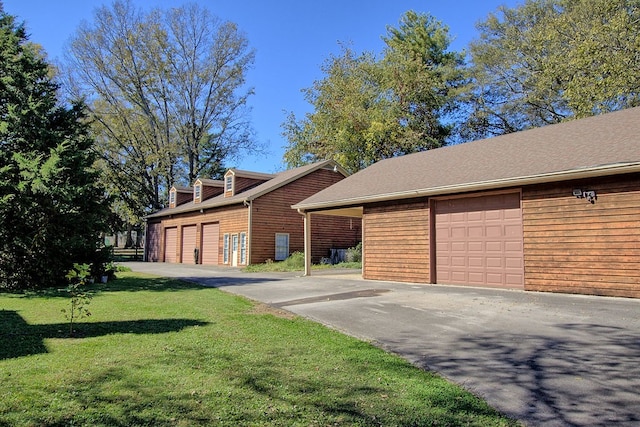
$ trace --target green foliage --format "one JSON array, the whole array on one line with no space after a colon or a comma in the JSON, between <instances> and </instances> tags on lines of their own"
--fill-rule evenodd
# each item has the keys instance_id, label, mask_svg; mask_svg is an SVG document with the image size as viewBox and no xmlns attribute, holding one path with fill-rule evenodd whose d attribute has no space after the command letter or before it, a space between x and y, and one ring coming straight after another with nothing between
<instances>
[{"instance_id":1,"label":"green foliage","mask_svg":"<svg viewBox=\"0 0 640 427\"><path fill-rule=\"evenodd\" d=\"M201 6L193 4L172 8L143 11L128 0L119 1L96 9L93 21L80 26L71 41L67 64L70 86L75 93L88 99L94 121L92 129L95 135L101 156L99 163L104 183L110 193L117 196L113 208L115 213L129 224L136 224L141 216L162 207L171 186L175 184L189 185L198 177L220 177L225 162L234 161L249 150L256 153L261 145L255 141L248 118L247 101L254 90L245 88L247 71L253 64L254 54L244 36L233 23L221 21Z\"/></svg>"},{"instance_id":2,"label":"green foliage","mask_svg":"<svg viewBox=\"0 0 640 427\"><path fill-rule=\"evenodd\" d=\"M68 107L57 104L58 88L50 79L50 70L36 46L28 42L24 27L16 24L14 17L0 13L0 224L0 288L33 288L59 285L74 262L90 262L99 241L99 233L103 231L108 210L103 190L95 184L99 176L93 168L95 157L83 105L78 102Z\"/></svg>"},{"instance_id":3,"label":"green foliage","mask_svg":"<svg viewBox=\"0 0 640 427\"><path fill-rule=\"evenodd\" d=\"M345 262L348 263L360 263L362 260L362 242L359 242L355 247L349 248L347 249L345 257Z\"/></svg>"},{"instance_id":4,"label":"green foliage","mask_svg":"<svg viewBox=\"0 0 640 427\"><path fill-rule=\"evenodd\" d=\"M87 287L90 283L92 279L90 264L74 264L73 268L67 273L66 277L69 283L65 290L68 294L70 298L70 305L69 309L61 309L69 323L69 330L70 336L74 336L74 323L82 318L91 316L91 312L87 309L93 295L88 291Z\"/></svg>"},{"instance_id":5,"label":"green foliage","mask_svg":"<svg viewBox=\"0 0 640 427\"><path fill-rule=\"evenodd\" d=\"M462 55L447 51L449 44L448 29L430 16L409 11L403 17L398 29L389 27L383 59L379 60L371 53L358 54L344 47L341 56L331 56L321 68L326 77L315 82L312 87L304 90L306 100L315 108L301 120L290 114L283 125L283 134L288 139L284 160L291 167L329 158L336 160L350 172L355 172L381 159L438 147L446 144L451 128L445 124L444 115L454 108L455 91L462 78Z\"/></svg>"},{"instance_id":6,"label":"green foliage","mask_svg":"<svg viewBox=\"0 0 640 427\"><path fill-rule=\"evenodd\" d=\"M473 139L507 133L640 105L640 57L636 54L640 48L640 3L636 0L529 0L514 9L503 7L479 25L480 39L471 45L470 50L473 65L469 72L471 82L466 92L470 114L462 129L462 139Z\"/></svg>"}]
</instances>

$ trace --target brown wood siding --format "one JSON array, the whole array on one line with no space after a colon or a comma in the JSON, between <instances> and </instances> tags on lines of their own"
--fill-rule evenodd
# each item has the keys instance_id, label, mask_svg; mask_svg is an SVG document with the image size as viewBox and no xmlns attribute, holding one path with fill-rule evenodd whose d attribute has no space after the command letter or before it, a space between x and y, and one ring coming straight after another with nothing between
<instances>
[{"instance_id":1,"label":"brown wood siding","mask_svg":"<svg viewBox=\"0 0 640 427\"><path fill-rule=\"evenodd\" d=\"M260 263L275 257L275 233L289 233L289 252L304 251L304 233L303 216L290 206L345 178L343 175L329 170L320 169L269 193L253 201L253 218L252 233L250 241L251 251L250 263ZM312 215L312 262L319 262L321 257L326 257L331 247L337 247L344 248L353 246L359 242L361 234L360 220L341 217L332 217Z\"/></svg>"},{"instance_id":2,"label":"brown wood siding","mask_svg":"<svg viewBox=\"0 0 640 427\"><path fill-rule=\"evenodd\" d=\"M234 176L233 192L235 196L246 190L254 187L263 183L268 180L254 179L256 178L249 178Z\"/></svg>"},{"instance_id":3,"label":"brown wood siding","mask_svg":"<svg viewBox=\"0 0 640 427\"><path fill-rule=\"evenodd\" d=\"M247 232L248 220L248 208L242 204L238 204L219 208L206 210L204 213L196 212L192 212L181 214L172 218L164 218L161 222L163 229L175 227L193 226L197 226L196 233L196 242L202 243L202 224L218 222L220 232L218 246L220 248L218 256L218 264L223 264L222 244L223 234L228 233L233 234L243 232ZM175 256L177 260L182 259L182 244L177 244L178 251ZM191 252L185 255L186 262L193 262L193 253ZM203 253L201 247L199 252Z\"/></svg>"},{"instance_id":4,"label":"brown wood siding","mask_svg":"<svg viewBox=\"0 0 640 427\"><path fill-rule=\"evenodd\" d=\"M363 275L365 279L382 280L391 280L409 282L429 283L430 279L429 224L429 205L425 198L418 201L410 203L389 202L389 203L365 206L363 215L364 253Z\"/></svg>"},{"instance_id":5,"label":"brown wood siding","mask_svg":"<svg viewBox=\"0 0 640 427\"><path fill-rule=\"evenodd\" d=\"M204 201L211 198L219 195L223 193L225 191L224 190L223 186L216 187L214 186L208 186L203 184L202 186L202 190L201 201Z\"/></svg>"},{"instance_id":6,"label":"brown wood siding","mask_svg":"<svg viewBox=\"0 0 640 427\"><path fill-rule=\"evenodd\" d=\"M193 193L191 192L185 192L180 191L176 192L176 206L181 205L185 203L191 202L193 199Z\"/></svg>"},{"instance_id":7,"label":"brown wood siding","mask_svg":"<svg viewBox=\"0 0 640 427\"><path fill-rule=\"evenodd\" d=\"M319 263L323 257L330 257L330 249L345 249L353 247L361 241L362 237L362 220L359 218L354 218L323 215L312 215L311 223L312 241L312 263Z\"/></svg>"},{"instance_id":8,"label":"brown wood siding","mask_svg":"<svg viewBox=\"0 0 640 427\"><path fill-rule=\"evenodd\" d=\"M160 259L162 239L161 234L162 227L161 223L147 223L146 240L146 260L150 262L158 262Z\"/></svg>"},{"instance_id":9,"label":"brown wood siding","mask_svg":"<svg viewBox=\"0 0 640 427\"><path fill-rule=\"evenodd\" d=\"M523 188L523 221L525 260L525 290L631 297L640 298L640 174L527 187ZM597 191L597 199L594 204L571 195L574 188Z\"/></svg>"}]
</instances>

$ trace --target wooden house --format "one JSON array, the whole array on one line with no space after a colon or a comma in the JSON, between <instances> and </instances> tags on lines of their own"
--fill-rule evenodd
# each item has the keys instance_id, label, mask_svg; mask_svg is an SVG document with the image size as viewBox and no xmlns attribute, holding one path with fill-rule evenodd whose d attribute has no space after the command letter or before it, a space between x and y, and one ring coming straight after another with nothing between
<instances>
[{"instance_id":1,"label":"wooden house","mask_svg":"<svg viewBox=\"0 0 640 427\"><path fill-rule=\"evenodd\" d=\"M404 156L381 161L294 205L312 225L316 214L333 214L363 219L363 276L368 279L510 288L527 290L632 297L640 297L640 107Z\"/></svg>"},{"instance_id":2,"label":"wooden house","mask_svg":"<svg viewBox=\"0 0 640 427\"><path fill-rule=\"evenodd\" d=\"M146 217L147 225L145 252L146 260L152 262L193 263L215 265L240 266L272 260L277 261L285 259L294 251L302 251L304 246L303 216L291 209L292 205L345 178L348 174L333 161L325 161L274 174L269 174L231 169L226 172L223 180L197 179L191 188L174 187L169 192L169 207ZM331 249L354 247L361 240L361 219L328 216L320 219L311 231L314 235L314 245L311 255L316 263L329 255Z\"/></svg>"}]
</instances>

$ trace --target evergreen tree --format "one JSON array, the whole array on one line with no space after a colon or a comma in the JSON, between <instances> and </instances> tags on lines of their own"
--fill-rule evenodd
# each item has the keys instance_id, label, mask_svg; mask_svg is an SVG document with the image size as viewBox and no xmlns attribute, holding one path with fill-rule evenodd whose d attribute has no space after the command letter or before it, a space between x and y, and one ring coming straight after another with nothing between
<instances>
[{"instance_id":1,"label":"evergreen tree","mask_svg":"<svg viewBox=\"0 0 640 427\"><path fill-rule=\"evenodd\" d=\"M78 103L68 107L58 104L58 87L51 78L51 71L37 45L29 42L23 25L16 23L16 18L0 10L0 288L15 289L49 287L63 284L65 275L75 262L88 264L96 258L100 234L103 230L108 211L103 190L96 185L97 174L92 168L95 159L83 105Z\"/></svg>"}]
</instances>

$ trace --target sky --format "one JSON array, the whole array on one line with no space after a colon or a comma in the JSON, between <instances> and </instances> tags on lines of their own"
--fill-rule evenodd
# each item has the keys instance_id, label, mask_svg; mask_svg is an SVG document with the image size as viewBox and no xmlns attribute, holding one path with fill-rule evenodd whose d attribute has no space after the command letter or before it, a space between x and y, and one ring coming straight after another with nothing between
<instances>
[{"instance_id":1,"label":"sky","mask_svg":"<svg viewBox=\"0 0 640 427\"><path fill-rule=\"evenodd\" d=\"M324 78L320 68L329 55L341 53L340 43L346 43L356 52L368 51L380 54L384 44L381 38L385 35L387 26L397 27L402 16L408 10L430 14L447 26L453 41L449 49L461 52L478 35L476 24L484 20L501 5L512 7L522 4L523 0L196 0L220 19L236 23L256 53L255 63L248 74L248 86L255 90L255 95L250 98L251 120L258 140L267 146L268 153L259 155L248 155L230 167L261 172L274 173L285 169L282 157L287 141L282 135L282 124L291 111L299 118L312 111L312 106L305 101L302 90L311 87L314 81ZM95 8L111 4L111 0L1 0L6 12L25 22L32 41L43 46L52 61L62 60L66 45L82 21L92 22ZM155 7L165 8L178 7L187 2L178 0L132 0L134 4L145 10Z\"/></svg>"}]
</instances>

